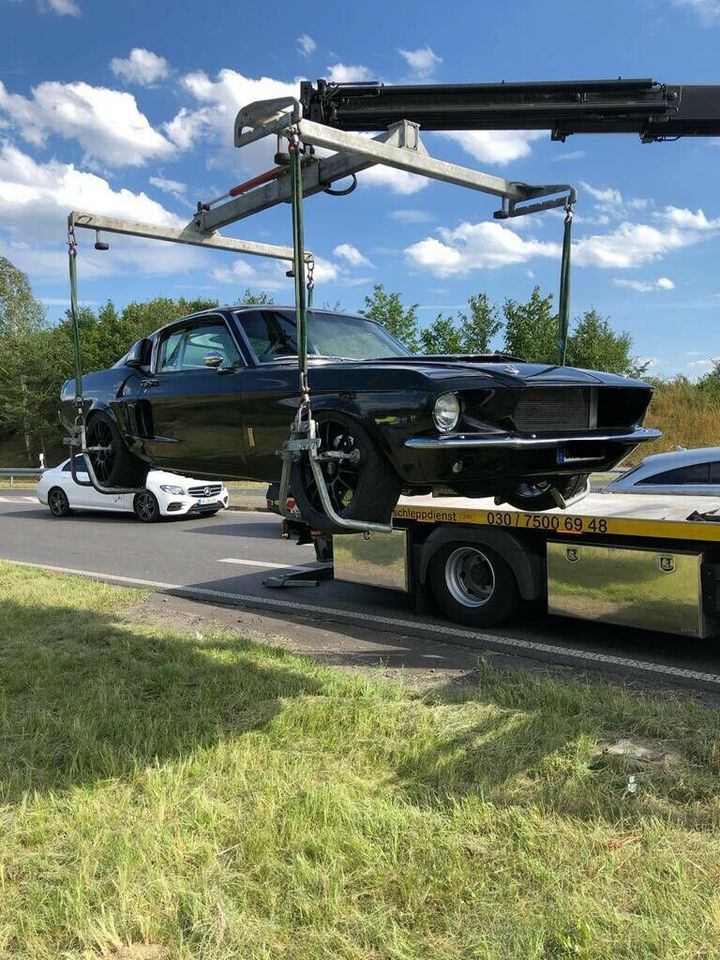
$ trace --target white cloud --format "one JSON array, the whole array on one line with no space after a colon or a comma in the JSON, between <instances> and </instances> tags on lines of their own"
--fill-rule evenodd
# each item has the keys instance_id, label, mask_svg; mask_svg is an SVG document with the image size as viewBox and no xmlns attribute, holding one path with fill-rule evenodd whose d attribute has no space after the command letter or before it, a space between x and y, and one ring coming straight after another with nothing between
<instances>
[{"instance_id":1,"label":"white cloud","mask_svg":"<svg viewBox=\"0 0 720 960\"><path fill-rule=\"evenodd\" d=\"M397 50L405 60L412 72L420 78L425 78L430 76L442 62L442 58L436 54L427 44L426 46L412 51L401 49Z\"/></svg>"},{"instance_id":2,"label":"white cloud","mask_svg":"<svg viewBox=\"0 0 720 960\"><path fill-rule=\"evenodd\" d=\"M96 213L171 226L182 226L182 220L144 193L137 194L127 189L116 190L102 177L56 161L40 164L11 144L5 143L0 150L0 245L10 252L8 257L35 277L57 278L66 274L67 260L62 241L65 237L67 213L71 210L88 210ZM110 256L82 256L81 269L82 276L105 276L113 274L162 274L197 266L202 252L175 244L111 237L112 251ZM78 229L78 238L85 250L91 245L92 234Z\"/></svg>"},{"instance_id":3,"label":"white cloud","mask_svg":"<svg viewBox=\"0 0 720 960\"><path fill-rule=\"evenodd\" d=\"M720 19L720 0L671 0L672 4L677 7L689 9L698 15L702 22L708 25L715 22Z\"/></svg>"},{"instance_id":4,"label":"white cloud","mask_svg":"<svg viewBox=\"0 0 720 960\"><path fill-rule=\"evenodd\" d=\"M438 232L440 239L428 237L406 248L405 255L410 264L428 271L437 277L461 276L478 269L493 269L512 264L524 263L536 256L555 257L560 256L560 245L552 242L544 242L522 237L509 228L494 222L482 222L475 224L464 222L454 229L440 228Z\"/></svg>"},{"instance_id":5,"label":"white cloud","mask_svg":"<svg viewBox=\"0 0 720 960\"><path fill-rule=\"evenodd\" d=\"M640 293L646 293L660 290L664 291L673 290L675 286L674 282L665 276L653 281L645 281L614 278L612 283L617 286L631 289Z\"/></svg>"},{"instance_id":6,"label":"white cloud","mask_svg":"<svg viewBox=\"0 0 720 960\"><path fill-rule=\"evenodd\" d=\"M544 131L443 131L435 135L451 139L458 143L462 148L466 152L482 163L504 165L529 155L531 151L530 142L546 137Z\"/></svg>"},{"instance_id":7,"label":"white cloud","mask_svg":"<svg viewBox=\"0 0 720 960\"><path fill-rule=\"evenodd\" d=\"M213 278L222 283L247 285L252 288L270 291L285 291L288 303L292 302L294 294L293 281L286 276L288 263L265 261L258 267L244 259L236 259L231 267L222 267L211 270ZM316 283L331 282L344 279L343 271L338 265L322 258L316 258L315 262L314 279Z\"/></svg>"},{"instance_id":8,"label":"white cloud","mask_svg":"<svg viewBox=\"0 0 720 960\"><path fill-rule=\"evenodd\" d=\"M41 5L41 9L47 10L48 12L52 12L61 16L69 16L80 17L80 9L75 0L45 0L45 3Z\"/></svg>"},{"instance_id":9,"label":"white cloud","mask_svg":"<svg viewBox=\"0 0 720 960\"><path fill-rule=\"evenodd\" d=\"M187 188L186 184L174 180L158 177L150 177L149 181L150 185L155 187L159 190L172 196L176 199L183 201L187 200L186 195Z\"/></svg>"},{"instance_id":10,"label":"white cloud","mask_svg":"<svg viewBox=\"0 0 720 960\"><path fill-rule=\"evenodd\" d=\"M434 218L430 213L422 209L406 208L399 208L389 212L387 216L390 219L403 224L419 224L431 222Z\"/></svg>"},{"instance_id":11,"label":"white cloud","mask_svg":"<svg viewBox=\"0 0 720 960\"><path fill-rule=\"evenodd\" d=\"M183 107L174 118L163 126L165 133L180 150L188 150L202 139L206 139L219 148L210 165L225 167L237 171L238 167L256 171L264 165L271 166L276 142L269 137L238 152L233 143L233 122L239 109L255 101L289 96L298 97L298 83L285 83L268 77L250 78L230 69L222 69L213 81L203 70L187 74L181 79L181 87L201 105L194 110Z\"/></svg>"},{"instance_id":12,"label":"white cloud","mask_svg":"<svg viewBox=\"0 0 720 960\"><path fill-rule=\"evenodd\" d=\"M349 83L369 81L376 79L374 72L367 67L362 65L347 65L339 62L326 68L326 79L331 82L344 83Z\"/></svg>"},{"instance_id":13,"label":"white cloud","mask_svg":"<svg viewBox=\"0 0 720 960\"><path fill-rule=\"evenodd\" d=\"M550 158L553 162L568 161L572 161L584 158L587 155L585 150L574 150L558 154Z\"/></svg>"},{"instance_id":14,"label":"white cloud","mask_svg":"<svg viewBox=\"0 0 720 960\"><path fill-rule=\"evenodd\" d=\"M660 226L625 221L608 234L597 234L581 238L573 248L573 262L580 266L592 265L604 268L625 269L660 259L670 251L693 245L713 235L720 229L720 218L710 221L701 210L694 212L674 207L668 207L655 215L661 222Z\"/></svg>"},{"instance_id":15,"label":"white cloud","mask_svg":"<svg viewBox=\"0 0 720 960\"><path fill-rule=\"evenodd\" d=\"M151 126L147 119L138 109L135 98L129 93L91 86L83 82L70 83L44 82L34 88L30 98L8 92L0 81L0 110L7 114L26 140L36 146L42 146L50 134L77 141L86 152L86 158L99 160L113 166L141 166L149 159L168 158L174 154L175 147Z\"/></svg>"},{"instance_id":16,"label":"white cloud","mask_svg":"<svg viewBox=\"0 0 720 960\"><path fill-rule=\"evenodd\" d=\"M316 41L308 34L303 34L297 38L298 51L302 56L307 57L311 56L313 54L317 47Z\"/></svg>"},{"instance_id":17,"label":"white cloud","mask_svg":"<svg viewBox=\"0 0 720 960\"><path fill-rule=\"evenodd\" d=\"M345 260L351 267L364 266L372 266L371 262L354 246L346 242L335 247L333 251L334 256Z\"/></svg>"},{"instance_id":18,"label":"white cloud","mask_svg":"<svg viewBox=\"0 0 720 960\"><path fill-rule=\"evenodd\" d=\"M596 188L583 181L581 184L582 188L593 198L604 207L611 206L620 206L623 202L623 198L621 192L615 188L607 187Z\"/></svg>"},{"instance_id":19,"label":"white cloud","mask_svg":"<svg viewBox=\"0 0 720 960\"><path fill-rule=\"evenodd\" d=\"M358 174L358 182L363 185L367 185L389 187L393 193L401 195L411 195L428 187L430 181L426 178L416 174L386 166L376 165Z\"/></svg>"},{"instance_id":20,"label":"white cloud","mask_svg":"<svg viewBox=\"0 0 720 960\"><path fill-rule=\"evenodd\" d=\"M127 58L113 58L110 63L110 68L114 74L126 82L142 85L149 85L167 77L169 73L169 67L166 59L144 48L133 48Z\"/></svg>"}]
</instances>

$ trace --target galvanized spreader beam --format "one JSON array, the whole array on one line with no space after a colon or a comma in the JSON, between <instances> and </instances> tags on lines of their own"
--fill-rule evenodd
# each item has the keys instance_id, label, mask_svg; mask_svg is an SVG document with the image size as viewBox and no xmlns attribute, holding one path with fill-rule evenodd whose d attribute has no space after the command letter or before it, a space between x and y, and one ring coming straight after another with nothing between
<instances>
[{"instance_id":1,"label":"galvanized spreader beam","mask_svg":"<svg viewBox=\"0 0 720 960\"><path fill-rule=\"evenodd\" d=\"M325 191L336 181L341 181L377 164L401 170L502 198L502 208L494 216L502 219L562 206L576 197L570 184L532 185L510 180L430 156L420 137L418 124L406 121L395 122L378 137L372 138L336 129L302 118L299 102L291 97L252 103L240 111L235 122L235 145L240 148L267 136L286 137L291 130L298 131L304 145L335 151L330 157L321 157L307 152L303 159L303 196L309 196ZM221 205L201 204L190 226L201 232L215 230L281 203L290 203L292 196L291 178L288 170L280 170L271 181L229 200ZM537 203L527 203L543 197L553 198Z\"/></svg>"},{"instance_id":2,"label":"galvanized spreader beam","mask_svg":"<svg viewBox=\"0 0 720 960\"><path fill-rule=\"evenodd\" d=\"M224 250L236 253L292 261L293 257L293 248L226 237L214 232L204 232L198 229L195 221L180 229L162 225L150 224L73 210L68 217L68 229L84 228L105 232ZM306 260L312 260L312 254L306 251Z\"/></svg>"}]
</instances>

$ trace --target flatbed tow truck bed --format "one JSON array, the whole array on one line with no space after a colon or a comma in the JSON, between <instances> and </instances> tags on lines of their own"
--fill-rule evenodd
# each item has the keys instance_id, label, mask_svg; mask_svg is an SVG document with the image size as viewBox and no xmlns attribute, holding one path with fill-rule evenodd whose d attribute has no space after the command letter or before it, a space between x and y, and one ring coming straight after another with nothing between
<instances>
[{"instance_id":1,"label":"flatbed tow truck bed","mask_svg":"<svg viewBox=\"0 0 720 960\"><path fill-rule=\"evenodd\" d=\"M720 498L598 493L589 495L570 508L533 513L495 504L493 500L402 498L395 509L392 534L368 533L333 537L334 579L401 590L413 595L420 608L432 598L450 619L472 626L488 627L508 620L529 602L545 602L550 613L700 637L711 637L720 627Z\"/></svg>"}]
</instances>

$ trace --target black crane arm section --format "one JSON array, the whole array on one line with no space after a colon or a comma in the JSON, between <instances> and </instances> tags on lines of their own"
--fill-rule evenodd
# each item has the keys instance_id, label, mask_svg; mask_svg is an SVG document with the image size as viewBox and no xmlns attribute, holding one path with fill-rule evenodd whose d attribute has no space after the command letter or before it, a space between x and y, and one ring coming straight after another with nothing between
<instances>
[{"instance_id":1,"label":"black crane arm section","mask_svg":"<svg viewBox=\"0 0 720 960\"><path fill-rule=\"evenodd\" d=\"M512 130L549 129L553 139L562 141L572 133L637 133L644 143L688 136L720 137L720 85L669 85L642 78L632 79L483 84L421 85L386 85L379 83L334 83L320 79L315 87L309 80L301 84L301 105L305 118L347 131L382 131L399 120L413 121L426 130Z\"/></svg>"}]
</instances>

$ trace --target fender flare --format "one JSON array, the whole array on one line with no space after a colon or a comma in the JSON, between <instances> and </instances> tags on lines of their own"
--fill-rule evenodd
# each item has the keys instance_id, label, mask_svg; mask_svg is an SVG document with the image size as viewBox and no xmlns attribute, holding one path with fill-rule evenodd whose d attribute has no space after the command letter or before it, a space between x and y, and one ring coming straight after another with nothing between
<instances>
[{"instance_id":1,"label":"fender flare","mask_svg":"<svg viewBox=\"0 0 720 960\"><path fill-rule=\"evenodd\" d=\"M518 536L511 531L474 526L459 526L455 527L441 526L433 530L418 550L419 555L417 572L418 582L424 585L427 583L430 561L437 550L449 543L457 542L473 544L481 548L485 545L497 553L510 567L515 577L521 597L525 600L534 600L544 597L546 589L545 584L545 561L542 549L534 549L534 544Z\"/></svg>"}]
</instances>

